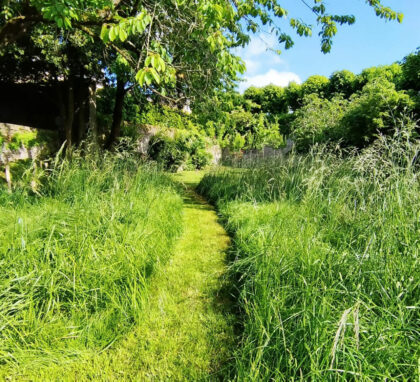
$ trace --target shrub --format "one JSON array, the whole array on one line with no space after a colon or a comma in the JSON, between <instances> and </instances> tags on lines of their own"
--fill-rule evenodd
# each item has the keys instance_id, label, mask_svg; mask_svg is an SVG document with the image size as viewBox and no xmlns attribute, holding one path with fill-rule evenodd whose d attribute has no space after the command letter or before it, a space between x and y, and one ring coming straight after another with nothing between
<instances>
[{"instance_id":1,"label":"shrub","mask_svg":"<svg viewBox=\"0 0 420 382\"><path fill-rule=\"evenodd\" d=\"M8 143L8 148L13 151L17 150L22 147L28 148L29 149L33 147L38 146L40 143L37 138L37 133L35 132L26 132L24 133L17 133L12 136L9 145Z\"/></svg>"},{"instance_id":2,"label":"shrub","mask_svg":"<svg viewBox=\"0 0 420 382\"><path fill-rule=\"evenodd\" d=\"M196 132L188 130L175 130L173 138L167 133L163 132L153 137L151 140L148 154L150 158L156 161L160 164L167 170L172 171L176 171L181 168L190 170L203 168L211 162L211 154L206 151L206 141L203 136Z\"/></svg>"},{"instance_id":3,"label":"shrub","mask_svg":"<svg viewBox=\"0 0 420 382\"><path fill-rule=\"evenodd\" d=\"M403 91L397 91L394 84L384 79L379 80L371 82L364 86L361 92L352 96L350 104L345 116L343 118L342 123L347 135L346 140L351 144L359 147L363 147L372 142L379 132L385 134L392 133L396 120L413 109L413 102L407 94Z\"/></svg>"},{"instance_id":4,"label":"shrub","mask_svg":"<svg viewBox=\"0 0 420 382\"><path fill-rule=\"evenodd\" d=\"M349 102L338 96L335 97L330 100L323 99L314 94L305 98L305 103L302 108L295 112L295 119L292 123L292 139L294 140L297 150L302 151L307 151L312 145L345 139L347 134L341 125L341 120L345 114L349 106Z\"/></svg>"}]
</instances>

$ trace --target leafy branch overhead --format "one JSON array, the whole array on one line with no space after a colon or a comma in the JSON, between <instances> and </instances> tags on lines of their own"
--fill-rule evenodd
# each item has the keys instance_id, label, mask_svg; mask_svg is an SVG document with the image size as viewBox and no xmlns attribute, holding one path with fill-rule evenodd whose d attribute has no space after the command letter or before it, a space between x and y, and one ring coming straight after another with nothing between
<instances>
[{"instance_id":1,"label":"leafy branch overhead","mask_svg":"<svg viewBox=\"0 0 420 382\"><path fill-rule=\"evenodd\" d=\"M278 0L166 0L160 1L118 0L26 0L17 2L9 0L5 2L0 17L0 46L11 44L29 33L34 26L42 24L55 26L57 36L65 37L68 33L79 31L122 57L139 85L166 90L177 87L181 81L186 89L193 86L201 90L210 89L218 84L228 84L235 80L237 73L244 70L244 63L232 54L231 48L249 43L249 33L256 33L263 27L268 26L271 32L277 36L279 43L289 50L294 44L293 38L275 23L280 19L286 19L299 36L312 36L313 26L309 23L315 21L320 27L321 50L325 53L330 51L339 26L355 24L354 15L338 15L329 13L325 0L300 1L313 12L314 18L306 21L297 15L290 15ZM382 0L366 0L366 5L372 7L378 17L388 20L402 21L403 15L382 4Z\"/></svg>"}]
</instances>

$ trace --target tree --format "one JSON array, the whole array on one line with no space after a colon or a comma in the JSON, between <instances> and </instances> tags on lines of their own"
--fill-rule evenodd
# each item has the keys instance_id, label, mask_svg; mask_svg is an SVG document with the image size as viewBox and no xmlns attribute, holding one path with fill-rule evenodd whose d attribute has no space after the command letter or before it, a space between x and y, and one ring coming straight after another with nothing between
<instances>
[{"instance_id":1,"label":"tree","mask_svg":"<svg viewBox=\"0 0 420 382\"><path fill-rule=\"evenodd\" d=\"M345 115L342 120L342 125L346 132L346 139L349 144L359 147L364 147L373 141L378 133L386 134L394 130L398 119L403 117L413 109L413 101L405 91L397 91L395 84L382 77L378 77L377 79L366 84L360 93L355 93L350 99L350 105Z\"/></svg>"},{"instance_id":2,"label":"tree","mask_svg":"<svg viewBox=\"0 0 420 382\"><path fill-rule=\"evenodd\" d=\"M250 100L256 104L259 105L259 109L263 112L273 116L278 114L287 113L288 110L283 87L273 85L269 85L262 88L258 88L252 87L248 89L244 93L244 98Z\"/></svg>"},{"instance_id":3,"label":"tree","mask_svg":"<svg viewBox=\"0 0 420 382\"><path fill-rule=\"evenodd\" d=\"M355 87L356 75L348 70L338 71L333 73L330 77L328 91L330 95L337 95L341 94L343 96L348 99L355 91Z\"/></svg>"},{"instance_id":4,"label":"tree","mask_svg":"<svg viewBox=\"0 0 420 382\"><path fill-rule=\"evenodd\" d=\"M305 98L305 105L295 113L296 117L292 124L292 134L297 150L302 151L307 151L313 145L318 143L335 142L346 138L346 133L341 125L341 121L348 107L348 101L339 96L334 97L330 100L323 99L316 94L311 94Z\"/></svg>"},{"instance_id":5,"label":"tree","mask_svg":"<svg viewBox=\"0 0 420 382\"><path fill-rule=\"evenodd\" d=\"M125 91L128 83L136 83L146 92L154 93L171 102L181 102L189 97L201 98L210 94L216 89L232 86L238 72L244 69L242 61L233 55L231 48L246 44L249 40L249 33L256 33L260 27L258 20L272 32L287 49L293 47L293 39L275 24L277 19L286 17L289 13L275 0L198 0L163 0L158 1L120 0L23 0L18 2L6 0L0 16L0 46L4 47L27 37L35 28L51 26L55 32L54 41L65 41L68 35L82 35L95 45L104 47L111 60L125 60L126 66L124 73L116 73L116 86L121 76L129 79L124 86ZM354 24L355 16L330 14L324 0L317 0L313 6L308 5L321 28L320 36L322 52L331 51L332 40L337 31L337 25ZM378 16L386 19L402 21L403 16L382 4L381 0L367 0L367 5L373 8ZM290 24L300 36L312 35L312 27L296 17L290 17ZM72 77L71 72L68 79L68 124L72 118ZM122 97L123 93L120 79L120 91L116 93ZM118 121L115 121L115 131L118 136ZM116 109L115 117L119 118L120 113Z\"/></svg>"},{"instance_id":6,"label":"tree","mask_svg":"<svg viewBox=\"0 0 420 382\"><path fill-rule=\"evenodd\" d=\"M417 118L420 117L420 48L418 48L416 52L409 55L402 60L402 73L401 80L399 85L400 89L407 90L410 95L415 103L415 111Z\"/></svg>"},{"instance_id":7,"label":"tree","mask_svg":"<svg viewBox=\"0 0 420 382\"><path fill-rule=\"evenodd\" d=\"M358 75L355 82L355 86L356 90L361 90L364 86L370 82L376 81L380 78L398 85L401 80L402 72L402 67L397 63L393 63L395 64L374 67L368 68L363 70L361 74Z\"/></svg>"},{"instance_id":8,"label":"tree","mask_svg":"<svg viewBox=\"0 0 420 382\"><path fill-rule=\"evenodd\" d=\"M101 52L101 47L91 41L86 35L76 30L63 37L58 33L58 29L55 25L40 24L33 26L30 33L13 43L3 47L0 51L0 80L5 83L26 84L31 83L48 89L48 96L60 111L60 126L63 138L67 139L67 143L79 142L83 139L89 126L93 131L96 111L93 107L95 93L94 86L103 76L99 59Z\"/></svg>"},{"instance_id":9,"label":"tree","mask_svg":"<svg viewBox=\"0 0 420 382\"><path fill-rule=\"evenodd\" d=\"M308 95L313 94L317 94L321 97L325 97L327 94L329 86L329 80L327 77L319 75L315 75L311 76L302 84L301 89L301 96L302 98Z\"/></svg>"},{"instance_id":10,"label":"tree","mask_svg":"<svg viewBox=\"0 0 420 382\"><path fill-rule=\"evenodd\" d=\"M403 89L408 90L420 91L420 46L416 52L409 55L404 58L401 63L402 71L402 75L400 87Z\"/></svg>"}]
</instances>

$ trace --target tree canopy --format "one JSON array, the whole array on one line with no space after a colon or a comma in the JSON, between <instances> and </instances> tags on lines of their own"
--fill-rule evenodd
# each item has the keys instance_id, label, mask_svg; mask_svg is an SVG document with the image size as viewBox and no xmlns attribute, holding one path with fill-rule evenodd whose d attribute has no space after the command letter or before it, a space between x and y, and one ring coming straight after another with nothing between
<instances>
[{"instance_id":1,"label":"tree canopy","mask_svg":"<svg viewBox=\"0 0 420 382\"><path fill-rule=\"evenodd\" d=\"M313 31L311 23L316 22L320 28L321 50L326 53L330 50L339 25L355 23L355 16L332 14L324 0L314 0L313 4L301 0L311 11L314 18L303 21L299 15L292 15L276 0L60 0L26 0L18 1L4 0L0 18L0 64L11 81L54 77L67 80L69 84L67 122L68 127L73 123L72 82L79 78L110 82L117 88L111 141L118 137L125 92L137 85L144 94L153 95L168 103L197 102L218 90L232 88L238 79L237 75L246 69L241 59L234 55L232 48L246 45L250 39L250 35L264 28L277 37L279 43L289 50L293 45L293 38L284 32L280 19L289 23L299 36L311 36ZM380 18L402 22L403 15L382 4L382 0L367 0L366 5L372 8ZM298 103L302 95L293 93L290 88L288 94L275 94L275 98L295 98ZM326 81L315 77L312 86L324 86Z\"/></svg>"},{"instance_id":2,"label":"tree canopy","mask_svg":"<svg viewBox=\"0 0 420 382\"><path fill-rule=\"evenodd\" d=\"M186 0L142 1L138 0L26 0L22 1L5 1L0 20L0 44L4 45L12 43L25 36L35 25L56 25L56 34L63 38L77 29L94 41L100 41L122 56L125 61L136 71L136 79L140 85L163 84L168 85L176 81L175 73L179 73L188 79L184 64L189 60L203 64L216 63L214 67L202 69L219 69L232 75L242 68L241 63L228 51L231 47L246 44L249 40L249 33L256 32L263 26L268 26L270 30L287 49L293 46L293 40L291 36L284 33L281 27L276 24L277 19L287 17L290 24L300 36L310 36L313 29L309 22L302 21L299 15L289 15L277 0L259 0L255 1L243 0L202 0L198 1ZM314 19L321 27L320 35L322 51L327 52L331 50L332 40L337 31L337 25L352 24L356 21L354 15L338 15L329 13L327 4L322 0L315 0L313 5L303 2L313 11ZM402 21L403 15L383 5L381 0L366 0L367 5L373 8L378 16L385 19ZM199 53L190 44L199 42ZM205 44L208 51L203 50Z\"/></svg>"}]
</instances>

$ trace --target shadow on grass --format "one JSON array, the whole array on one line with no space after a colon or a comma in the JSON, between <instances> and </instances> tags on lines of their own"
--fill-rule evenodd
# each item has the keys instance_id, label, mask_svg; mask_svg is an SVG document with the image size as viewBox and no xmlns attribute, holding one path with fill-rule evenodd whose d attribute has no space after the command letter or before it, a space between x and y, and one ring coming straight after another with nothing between
<instances>
[{"instance_id":1,"label":"shadow on grass","mask_svg":"<svg viewBox=\"0 0 420 382\"><path fill-rule=\"evenodd\" d=\"M234 245L234 240L232 232L216 234L220 236L228 235L230 239L228 248L224 251L224 262L226 266L226 271L218 277L220 286L209 298L212 308L217 312L227 317L230 316L234 318L231 322L233 328L234 340L234 344L231 355L219 368L216 373L209 376L211 380L218 380L223 381L235 379L235 349L240 346L243 330L243 323L241 319L243 314L238 303L240 290L240 275L232 271L230 265L237 259L237 251ZM217 223L226 230L226 221L217 214L217 209L207 201L204 196L197 192L198 185L201 178L192 180L184 180L183 177L177 174L176 180L181 181L184 188L184 208L193 209L197 209L216 212L217 218Z\"/></svg>"}]
</instances>

